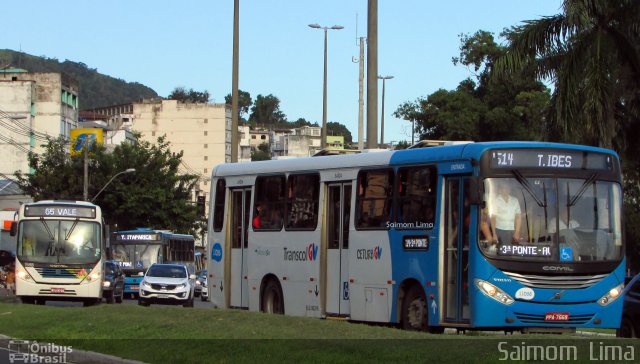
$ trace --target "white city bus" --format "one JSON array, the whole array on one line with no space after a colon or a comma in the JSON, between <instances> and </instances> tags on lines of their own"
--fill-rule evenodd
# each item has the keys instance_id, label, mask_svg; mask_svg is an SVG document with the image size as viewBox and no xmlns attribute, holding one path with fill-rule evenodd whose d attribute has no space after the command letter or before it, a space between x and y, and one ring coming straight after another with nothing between
<instances>
[{"instance_id":1,"label":"white city bus","mask_svg":"<svg viewBox=\"0 0 640 364\"><path fill-rule=\"evenodd\" d=\"M574 145L538 142L490 142L458 144L396 151L219 165L213 170L209 222L209 295L215 306L311 317L336 317L359 321L399 324L404 328L438 333L449 327L470 329L497 328L512 331L535 327L559 329L619 327L623 300L619 299L625 270L620 162L616 154L610 150ZM498 227L494 219L498 211L498 186L509 185L514 202L520 206L513 222L522 228L509 239L487 235L485 227ZM559 224L560 217L568 215L577 222L569 228Z\"/></svg>"},{"instance_id":2,"label":"white city bus","mask_svg":"<svg viewBox=\"0 0 640 364\"><path fill-rule=\"evenodd\" d=\"M49 300L81 301L86 305L98 304L102 297L102 289L103 265L105 257L105 231L100 207L87 202L45 200L40 202L25 204L20 207L16 227L11 232L17 235L16 268L16 295L23 303L42 304Z\"/></svg>"}]
</instances>

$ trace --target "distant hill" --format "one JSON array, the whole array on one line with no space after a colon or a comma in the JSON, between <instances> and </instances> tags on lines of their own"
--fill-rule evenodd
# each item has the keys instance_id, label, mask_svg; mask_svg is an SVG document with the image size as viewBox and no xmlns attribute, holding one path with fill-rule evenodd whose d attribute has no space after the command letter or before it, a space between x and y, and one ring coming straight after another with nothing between
<instances>
[{"instance_id":1,"label":"distant hill","mask_svg":"<svg viewBox=\"0 0 640 364\"><path fill-rule=\"evenodd\" d=\"M9 66L25 69L31 72L59 72L64 73L73 78L78 82L80 88L79 97L80 108L85 109L129 103L145 98L158 97L157 93L151 88L136 82L129 82L109 76L98 73L96 69L89 68L85 63L68 61L60 62L54 58L39 57L11 50L0 50L0 67Z\"/></svg>"}]
</instances>

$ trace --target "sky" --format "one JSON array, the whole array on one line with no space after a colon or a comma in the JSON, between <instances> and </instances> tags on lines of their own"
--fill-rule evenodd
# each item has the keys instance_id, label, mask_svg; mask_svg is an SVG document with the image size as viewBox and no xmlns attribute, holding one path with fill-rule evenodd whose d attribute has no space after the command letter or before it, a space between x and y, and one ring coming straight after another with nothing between
<instances>
[{"instance_id":1,"label":"sky","mask_svg":"<svg viewBox=\"0 0 640 364\"><path fill-rule=\"evenodd\" d=\"M4 13L0 48L20 50L29 54L83 63L103 74L148 86L165 98L177 86L210 92L213 102L223 103L232 86L233 0L187 0L179 1L121 0L99 1L73 0L22 0L11 7L11 15ZM291 122L301 118L322 124L322 107L324 36L322 30L310 28L308 24L316 23L325 26L341 25L345 29L328 31L328 55L327 120L346 124L356 141L358 133L358 64L353 61L359 54L358 38L367 36L367 0L239 0L239 89L250 93L253 99L271 94L280 99L280 109ZM378 74L395 78L386 81L385 102L385 142L411 141L410 123L391 115L403 103L425 97L439 89L451 90L473 73L466 67L452 64L452 57L459 56L460 34L472 34L479 30L491 31L497 38L502 30L525 21L561 13L562 0L499 0L483 1L461 0L378 0ZM378 118L381 117L382 81L378 81Z\"/></svg>"}]
</instances>

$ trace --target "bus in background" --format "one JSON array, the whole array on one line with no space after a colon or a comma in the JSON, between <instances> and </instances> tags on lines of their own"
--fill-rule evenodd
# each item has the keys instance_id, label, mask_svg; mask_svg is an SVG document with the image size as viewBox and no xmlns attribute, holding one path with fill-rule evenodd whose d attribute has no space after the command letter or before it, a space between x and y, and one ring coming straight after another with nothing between
<instances>
[{"instance_id":1,"label":"bus in background","mask_svg":"<svg viewBox=\"0 0 640 364\"><path fill-rule=\"evenodd\" d=\"M137 229L113 232L111 240L111 259L118 262L126 276L125 281L125 293L134 296L138 295L139 285L147 269L154 263L177 263L186 265L190 274L195 274L195 240L192 235L180 234L175 234L167 230L162 230L139 228Z\"/></svg>"},{"instance_id":2,"label":"bus in background","mask_svg":"<svg viewBox=\"0 0 640 364\"><path fill-rule=\"evenodd\" d=\"M508 331L569 331L578 328L616 328L620 325L625 267L622 215L621 171L618 156L610 150L576 145L535 142L466 143L423 148L334 156L220 165L213 170L209 222L209 297L216 306L291 315L397 324L406 329L440 333L447 327L462 329L498 329Z\"/></svg>"},{"instance_id":3,"label":"bus in background","mask_svg":"<svg viewBox=\"0 0 640 364\"><path fill-rule=\"evenodd\" d=\"M48 300L83 301L86 306L98 303L102 300L102 289L103 265L105 257L105 239L106 233L100 207L87 202L74 202L46 200L22 205L19 210L16 228L12 228L12 233L17 235L16 268L16 295L24 303L35 304L43 304Z\"/></svg>"}]
</instances>

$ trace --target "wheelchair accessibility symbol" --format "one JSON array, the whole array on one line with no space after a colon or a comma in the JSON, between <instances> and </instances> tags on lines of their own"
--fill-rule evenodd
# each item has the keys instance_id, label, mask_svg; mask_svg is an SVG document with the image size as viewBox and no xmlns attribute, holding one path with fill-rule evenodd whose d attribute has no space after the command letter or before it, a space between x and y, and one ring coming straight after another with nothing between
<instances>
[{"instance_id":1,"label":"wheelchair accessibility symbol","mask_svg":"<svg viewBox=\"0 0 640 364\"><path fill-rule=\"evenodd\" d=\"M573 261L573 257L572 248L568 247L564 247L566 248L561 248L560 255L560 260L563 261Z\"/></svg>"},{"instance_id":2,"label":"wheelchair accessibility symbol","mask_svg":"<svg viewBox=\"0 0 640 364\"><path fill-rule=\"evenodd\" d=\"M142 260L138 260L137 262L136 260L135 268L140 269L142 269L144 267L143 262Z\"/></svg>"}]
</instances>

